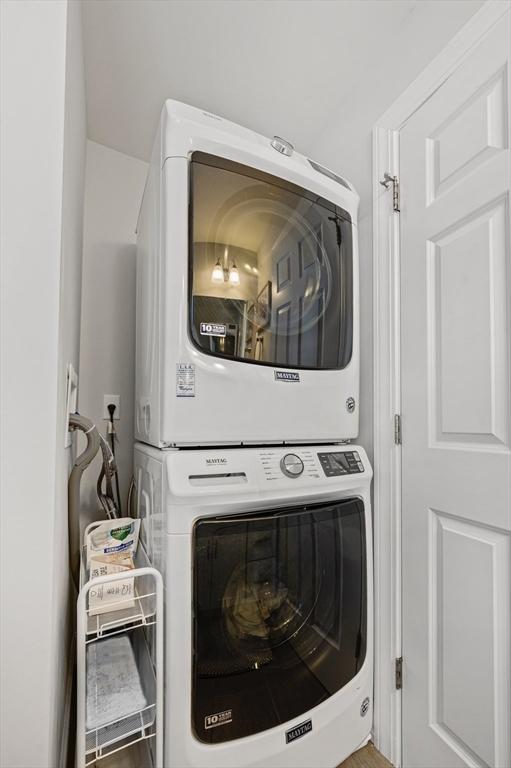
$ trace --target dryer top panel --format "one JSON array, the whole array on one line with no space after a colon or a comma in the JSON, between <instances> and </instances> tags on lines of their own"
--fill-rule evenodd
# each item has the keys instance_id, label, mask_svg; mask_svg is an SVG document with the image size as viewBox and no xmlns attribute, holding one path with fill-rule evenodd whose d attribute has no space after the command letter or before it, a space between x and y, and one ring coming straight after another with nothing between
<instances>
[{"instance_id":1,"label":"dryer top panel","mask_svg":"<svg viewBox=\"0 0 511 768\"><path fill-rule=\"evenodd\" d=\"M349 181L296 151L288 142L278 137L269 138L208 112L171 99L165 102L162 112L162 124L160 153L162 166L169 157L189 157L194 151L203 151L257 168L305 187L347 209L355 223L359 197Z\"/></svg>"}]
</instances>

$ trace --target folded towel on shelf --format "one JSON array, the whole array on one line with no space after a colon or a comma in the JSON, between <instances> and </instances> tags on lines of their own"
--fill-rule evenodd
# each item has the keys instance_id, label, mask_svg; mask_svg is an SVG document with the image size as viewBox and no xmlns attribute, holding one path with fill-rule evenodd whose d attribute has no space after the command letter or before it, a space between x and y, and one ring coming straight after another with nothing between
<instances>
[{"instance_id":1,"label":"folded towel on shelf","mask_svg":"<svg viewBox=\"0 0 511 768\"><path fill-rule=\"evenodd\" d=\"M90 643L87 648L86 730L95 729L133 714L145 708L148 704L144 695L132 645L126 634Z\"/></svg>"}]
</instances>

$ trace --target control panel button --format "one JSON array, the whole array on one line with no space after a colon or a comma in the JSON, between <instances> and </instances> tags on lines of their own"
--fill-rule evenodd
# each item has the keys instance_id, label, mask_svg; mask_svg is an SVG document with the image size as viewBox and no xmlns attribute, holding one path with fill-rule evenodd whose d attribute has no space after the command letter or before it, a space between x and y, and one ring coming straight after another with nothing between
<instances>
[{"instance_id":1,"label":"control panel button","mask_svg":"<svg viewBox=\"0 0 511 768\"><path fill-rule=\"evenodd\" d=\"M304 464L300 457L295 454L290 454L285 455L280 462L280 466L283 473L290 478L297 478L304 472Z\"/></svg>"}]
</instances>

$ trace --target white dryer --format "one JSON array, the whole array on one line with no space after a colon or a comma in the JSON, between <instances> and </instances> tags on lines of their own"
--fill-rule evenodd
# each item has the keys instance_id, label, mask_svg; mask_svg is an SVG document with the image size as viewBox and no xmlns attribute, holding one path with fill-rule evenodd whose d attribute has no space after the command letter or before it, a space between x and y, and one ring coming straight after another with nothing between
<instances>
[{"instance_id":1,"label":"white dryer","mask_svg":"<svg viewBox=\"0 0 511 768\"><path fill-rule=\"evenodd\" d=\"M136 439L160 447L229 444L323 442L353 438L358 434L359 338L357 218L358 196L349 182L293 150L285 141L267 138L208 113L174 101L165 102L152 155L137 231Z\"/></svg>"},{"instance_id":2,"label":"white dryer","mask_svg":"<svg viewBox=\"0 0 511 768\"><path fill-rule=\"evenodd\" d=\"M139 443L135 448L135 475L139 515L143 518L143 538L155 565L166 575L165 768L311 768L333 768L369 738L372 722L373 605L370 491L372 472L364 449L351 445L315 445L289 448L279 447L160 451Z\"/></svg>"}]
</instances>

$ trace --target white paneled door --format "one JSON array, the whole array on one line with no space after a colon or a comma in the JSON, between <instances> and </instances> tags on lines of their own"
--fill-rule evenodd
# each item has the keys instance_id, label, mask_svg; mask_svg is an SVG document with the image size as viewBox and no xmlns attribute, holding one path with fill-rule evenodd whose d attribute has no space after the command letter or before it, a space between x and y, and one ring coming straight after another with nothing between
<instances>
[{"instance_id":1,"label":"white paneled door","mask_svg":"<svg viewBox=\"0 0 511 768\"><path fill-rule=\"evenodd\" d=\"M510 147L510 29L508 12L468 55L444 84L413 114L400 133L401 202L401 324L403 444L402 451L403 716L403 764L405 768L511 767L511 361Z\"/></svg>"}]
</instances>

